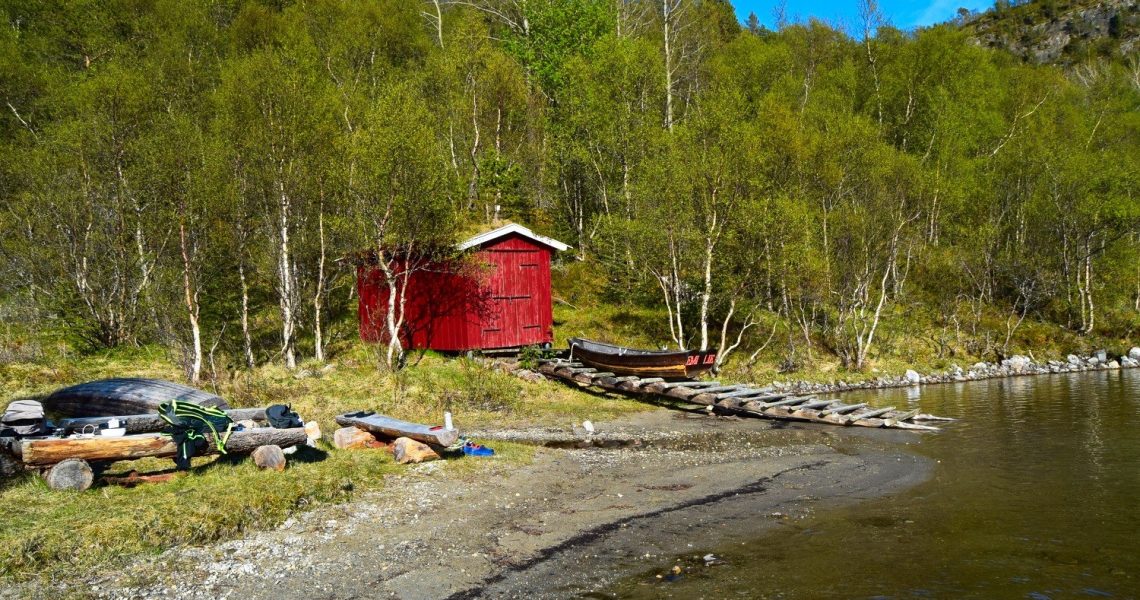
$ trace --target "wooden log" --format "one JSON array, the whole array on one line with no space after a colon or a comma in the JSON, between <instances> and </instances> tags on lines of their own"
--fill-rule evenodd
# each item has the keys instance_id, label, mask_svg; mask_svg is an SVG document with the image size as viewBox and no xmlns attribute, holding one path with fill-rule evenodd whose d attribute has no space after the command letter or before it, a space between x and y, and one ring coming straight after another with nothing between
<instances>
[{"instance_id":1,"label":"wooden log","mask_svg":"<svg viewBox=\"0 0 1140 600\"><path fill-rule=\"evenodd\" d=\"M61 490L84 491L90 488L94 481L94 473L90 465L86 460L72 458L62 461L50 468L44 476L47 485L54 490Z\"/></svg>"},{"instance_id":2,"label":"wooden log","mask_svg":"<svg viewBox=\"0 0 1140 600\"><path fill-rule=\"evenodd\" d=\"M815 401L807 402L795 406L795 410L817 410L828 406L834 402L831 400L819 400Z\"/></svg>"},{"instance_id":3,"label":"wooden log","mask_svg":"<svg viewBox=\"0 0 1140 600\"><path fill-rule=\"evenodd\" d=\"M735 385L726 385L724 386L718 386L708 387L701 390L701 393L706 394L712 394L714 395L727 392L737 391L747 386Z\"/></svg>"},{"instance_id":4,"label":"wooden log","mask_svg":"<svg viewBox=\"0 0 1140 600\"><path fill-rule=\"evenodd\" d=\"M839 415L845 414L868 406L868 403L858 403L860 404L843 405L828 409L821 412L820 416Z\"/></svg>"},{"instance_id":5,"label":"wooden log","mask_svg":"<svg viewBox=\"0 0 1140 600\"><path fill-rule=\"evenodd\" d=\"M677 387L687 387L693 389L697 389L709 387L715 387L720 386L720 382L714 381L700 382L702 381L680 381L676 382L672 382L664 383L662 387L667 390Z\"/></svg>"},{"instance_id":6,"label":"wooden log","mask_svg":"<svg viewBox=\"0 0 1140 600\"><path fill-rule=\"evenodd\" d=\"M104 427L110 419L118 419L121 427L126 427L126 434L151 433L161 432L167 428L167 423L161 419L157 413L147 414L77 418L64 419L59 422L57 427L64 429L69 433L81 431L85 426ZM248 409L233 409L224 411L236 422L246 420L266 422L265 408L250 408Z\"/></svg>"},{"instance_id":7,"label":"wooden log","mask_svg":"<svg viewBox=\"0 0 1140 600\"><path fill-rule=\"evenodd\" d=\"M683 387L676 387L668 389L663 392L663 395L670 397L684 400L688 400L702 393L698 390L685 386Z\"/></svg>"},{"instance_id":8,"label":"wooden log","mask_svg":"<svg viewBox=\"0 0 1140 600\"><path fill-rule=\"evenodd\" d=\"M647 385L654 384L664 383L665 379L658 377L653 377L649 378L640 379L640 383L643 387Z\"/></svg>"},{"instance_id":9,"label":"wooden log","mask_svg":"<svg viewBox=\"0 0 1140 600\"><path fill-rule=\"evenodd\" d=\"M173 382L151 379L129 378L115 378L83 383L59 390L41 400L45 412L56 417L87 417L144 414L157 411L159 404L175 399L224 409L230 408L224 399L212 394Z\"/></svg>"},{"instance_id":10,"label":"wooden log","mask_svg":"<svg viewBox=\"0 0 1140 600\"><path fill-rule=\"evenodd\" d=\"M761 394L772 395L754 388L747 388L737 391L716 394L717 400L721 400L733 398L743 398ZM781 395L780 398L786 397Z\"/></svg>"},{"instance_id":11,"label":"wooden log","mask_svg":"<svg viewBox=\"0 0 1140 600\"><path fill-rule=\"evenodd\" d=\"M896 408L892 406L890 407L882 408L858 414L849 415L849 417L855 420L859 420L873 418L883 415L894 410Z\"/></svg>"},{"instance_id":12,"label":"wooden log","mask_svg":"<svg viewBox=\"0 0 1140 600\"><path fill-rule=\"evenodd\" d=\"M614 377L616 373L608 372L596 372L591 374L594 379L599 379L603 378Z\"/></svg>"},{"instance_id":13,"label":"wooden log","mask_svg":"<svg viewBox=\"0 0 1140 600\"><path fill-rule=\"evenodd\" d=\"M890 416L884 420L889 422L900 423L908 420L919 414L920 411L917 409L909 411ZM893 426L892 424L887 426Z\"/></svg>"},{"instance_id":14,"label":"wooden log","mask_svg":"<svg viewBox=\"0 0 1140 600\"><path fill-rule=\"evenodd\" d=\"M378 414L364 414L350 413L343 415L337 416L335 420L340 426L355 426L375 434L390 438L406 437L429 444L445 447L453 445L458 441L459 435L458 430L432 427L425 425L403 421Z\"/></svg>"},{"instance_id":15,"label":"wooden log","mask_svg":"<svg viewBox=\"0 0 1140 600\"><path fill-rule=\"evenodd\" d=\"M569 369L572 374L591 373L596 373L598 369L589 367L582 367L578 368L571 368Z\"/></svg>"},{"instance_id":16,"label":"wooden log","mask_svg":"<svg viewBox=\"0 0 1140 600\"><path fill-rule=\"evenodd\" d=\"M280 472L285 469L287 461L282 448L276 445L265 445L257 448L252 452L251 457L256 466L261 469L271 469Z\"/></svg>"},{"instance_id":17,"label":"wooden log","mask_svg":"<svg viewBox=\"0 0 1140 600\"><path fill-rule=\"evenodd\" d=\"M22 444L22 460L26 465L37 466L53 465L69 458L79 458L91 461L107 461L130 460L147 457L173 457L178 450L169 436L155 434L141 434L119 437L103 437L24 440ZM304 444L308 438L304 428L279 429L271 428L261 428L252 430L232 432L226 444L226 452L233 454L247 454L264 445L277 445L284 448ZM207 435L207 453L217 453L217 448L211 436Z\"/></svg>"},{"instance_id":18,"label":"wooden log","mask_svg":"<svg viewBox=\"0 0 1140 600\"><path fill-rule=\"evenodd\" d=\"M799 397L794 397L776 401L762 403L754 407L749 405L748 408L753 408L757 410L766 410L771 408L799 404L810 401L814 397L808 396L803 396Z\"/></svg>"}]
</instances>

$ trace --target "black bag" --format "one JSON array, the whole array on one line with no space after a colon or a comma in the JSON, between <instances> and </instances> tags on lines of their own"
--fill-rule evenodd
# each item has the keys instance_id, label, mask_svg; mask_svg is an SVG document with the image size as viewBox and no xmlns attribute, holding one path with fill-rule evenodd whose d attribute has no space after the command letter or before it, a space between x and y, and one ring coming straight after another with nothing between
<instances>
[{"instance_id":1,"label":"black bag","mask_svg":"<svg viewBox=\"0 0 1140 600\"><path fill-rule=\"evenodd\" d=\"M297 413L291 410L290 406L279 404L275 404L266 408L266 418L272 427L280 429L286 429L299 428L305 426Z\"/></svg>"},{"instance_id":2,"label":"black bag","mask_svg":"<svg viewBox=\"0 0 1140 600\"><path fill-rule=\"evenodd\" d=\"M0 419L0 430L10 431L17 436L32 436L43 435L46 431L46 422L41 402L30 400L17 400L11 402Z\"/></svg>"}]
</instances>

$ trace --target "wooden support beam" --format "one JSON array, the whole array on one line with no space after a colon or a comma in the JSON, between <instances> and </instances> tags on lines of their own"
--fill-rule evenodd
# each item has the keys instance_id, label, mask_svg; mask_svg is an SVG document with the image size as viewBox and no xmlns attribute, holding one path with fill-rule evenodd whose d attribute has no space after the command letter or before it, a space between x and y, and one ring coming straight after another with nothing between
<instances>
[{"instance_id":1,"label":"wooden support beam","mask_svg":"<svg viewBox=\"0 0 1140 600\"><path fill-rule=\"evenodd\" d=\"M770 408L800 404L812 400L813 396L803 396L799 397L787 398L782 400L764 403L754 407L749 406L749 408L753 408L756 410L765 410Z\"/></svg>"},{"instance_id":2,"label":"wooden support beam","mask_svg":"<svg viewBox=\"0 0 1140 600\"><path fill-rule=\"evenodd\" d=\"M888 422L886 426L893 426L893 423L901 423L913 418L921 412L917 409L892 416L884 420Z\"/></svg>"},{"instance_id":3,"label":"wooden support beam","mask_svg":"<svg viewBox=\"0 0 1140 600\"><path fill-rule=\"evenodd\" d=\"M860 404L844 405L838 406L821 412L819 416L840 415L845 414L868 406L868 403L858 403Z\"/></svg>"},{"instance_id":4,"label":"wooden support beam","mask_svg":"<svg viewBox=\"0 0 1140 600\"><path fill-rule=\"evenodd\" d=\"M571 368L569 369L572 374L593 373L597 372L597 368L585 367L581 367L577 368Z\"/></svg>"},{"instance_id":5,"label":"wooden support beam","mask_svg":"<svg viewBox=\"0 0 1140 600\"><path fill-rule=\"evenodd\" d=\"M709 387L701 390L702 393L713 394L717 394L721 393L741 390L743 386L737 384L733 385L729 385Z\"/></svg>"},{"instance_id":6,"label":"wooden support beam","mask_svg":"<svg viewBox=\"0 0 1140 600\"><path fill-rule=\"evenodd\" d=\"M741 398L765 393L753 388L746 388L742 390L724 393L720 393L716 395L718 401L721 400L733 398ZM705 393L710 393L707 389ZM785 396L779 396L782 398Z\"/></svg>"},{"instance_id":7,"label":"wooden support beam","mask_svg":"<svg viewBox=\"0 0 1140 600\"><path fill-rule=\"evenodd\" d=\"M878 417L894 410L896 408L892 406L862 413L849 415L850 418L857 420L872 418Z\"/></svg>"},{"instance_id":8,"label":"wooden support beam","mask_svg":"<svg viewBox=\"0 0 1140 600\"><path fill-rule=\"evenodd\" d=\"M663 385L664 389L671 389L677 387L687 387L693 389L698 389L710 387L715 387L720 385L720 382L716 381L709 381L705 382L699 381L677 381L675 382L668 382Z\"/></svg>"},{"instance_id":9,"label":"wooden support beam","mask_svg":"<svg viewBox=\"0 0 1140 600\"><path fill-rule=\"evenodd\" d=\"M835 401L830 400L819 400L808 402L795 406L795 410L817 410L826 407Z\"/></svg>"},{"instance_id":10,"label":"wooden support beam","mask_svg":"<svg viewBox=\"0 0 1140 600\"><path fill-rule=\"evenodd\" d=\"M598 379L611 377L615 377L615 373L609 372L598 372L591 374L593 378Z\"/></svg>"},{"instance_id":11,"label":"wooden support beam","mask_svg":"<svg viewBox=\"0 0 1140 600\"><path fill-rule=\"evenodd\" d=\"M650 384L664 383L665 379L658 377L649 378L641 379L639 386L643 387ZM668 385L667 383L663 385Z\"/></svg>"}]
</instances>

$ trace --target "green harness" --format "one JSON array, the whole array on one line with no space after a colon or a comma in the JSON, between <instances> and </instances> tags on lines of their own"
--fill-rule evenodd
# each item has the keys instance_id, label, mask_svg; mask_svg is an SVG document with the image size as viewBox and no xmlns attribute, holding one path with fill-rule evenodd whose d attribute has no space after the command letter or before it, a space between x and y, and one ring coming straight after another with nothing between
<instances>
[{"instance_id":1,"label":"green harness","mask_svg":"<svg viewBox=\"0 0 1140 600\"><path fill-rule=\"evenodd\" d=\"M169 425L167 433L171 435L178 449L175 461L179 469L189 469L190 459L200 449L205 450L207 443L207 434L212 437L219 453L226 454L225 446L232 432L233 424L232 418L222 410L212 407L207 407L184 401L173 400L159 405L159 417Z\"/></svg>"}]
</instances>

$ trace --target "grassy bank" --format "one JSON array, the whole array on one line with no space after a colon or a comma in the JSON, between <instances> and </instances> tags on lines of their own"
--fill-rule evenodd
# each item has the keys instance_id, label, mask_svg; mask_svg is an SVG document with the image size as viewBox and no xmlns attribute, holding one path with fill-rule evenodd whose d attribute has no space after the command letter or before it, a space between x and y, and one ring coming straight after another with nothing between
<instances>
[{"instance_id":1,"label":"grassy bank","mask_svg":"<svg viewBox=\"0 0 1140 600\"><path fill-rule=\"evenodd\" d=\"M204 543L236 537L246 531L274 527L293 513L321 503L348 501L358 494L384 488L385 475L408 472L384 451L339 451L325 440L318 451L295 455L285 473L261 472L249 462L207 457L195 459L193 471L170 482L130 488L98 487L83 493L51 491L38 477L26 476L0 484L0 580L56 579L116 565L138 554L159 552L174 545ZM629 400L600 400L554 383L529 384L466 359L452 359L426 354L412 367L394 375L377 370L373 348L354 345L341 349L329 365L308 364L295 374L272 364L250 372L240 371L202 384L239 407L289 403L306 419L317 419L328 438L335 429L334 415L351 410L368 409L411 420L441 422L443 410L451 410L461 428L543 424L567 426L583 419L605 420L646 408ZM37 396L80 381L116 376L152 377L182 381L178 367L162 349L146 348L79 357L61 354L40 356L37 360L0 364L1 408L13 399ZM528 463L534 451L530 446L496 442L497 458L492 461L459 458L446 461L443 475L476 479L488 466ZM111 472L164 470L173 466L169 460L149 459L115 464Z\"/></svg>"}]
</instances>

